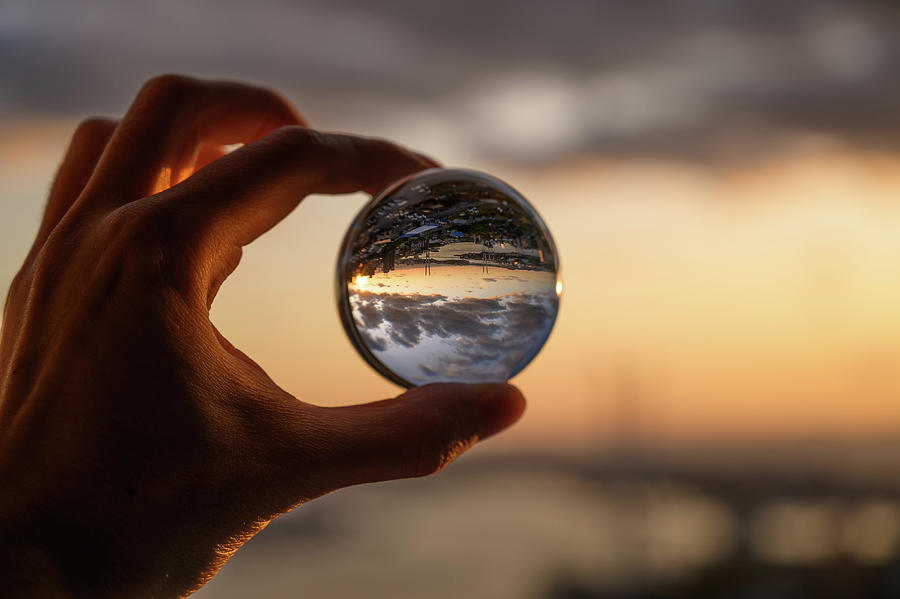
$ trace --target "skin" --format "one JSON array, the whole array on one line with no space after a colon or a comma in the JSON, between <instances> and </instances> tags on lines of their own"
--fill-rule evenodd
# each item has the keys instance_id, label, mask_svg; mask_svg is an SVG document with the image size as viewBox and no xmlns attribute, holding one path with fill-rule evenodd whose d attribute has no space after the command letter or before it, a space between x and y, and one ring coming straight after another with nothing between
<instances>
[{"instance_id":1,"label":"skin","mask_svg":"<svg viewBox=\"0 0 900 599\"><path fill-rule=\"evenodd\" d=\"M426 475L439 470L474 443L514 423L524 410L524 398L511 385L436 384L415 388L393 399L331 409L302 402L277 386L255 362L231 345L209 321L209 308L222 281L239 265L241 248L285 218L308 193L375 192L399 178L436 163L387 141L313 131L283 98L267 90L231 82L209 82L165 74L146 83L121 121L90 119L79 126L56 176L36 239L8 293L0 342L0 573L4 597L182 597L203 585L243 543L281 513L330 491L353 484ZM246 145L224 155L221 145L241 142Z\"/></svg>"}]
</instances>

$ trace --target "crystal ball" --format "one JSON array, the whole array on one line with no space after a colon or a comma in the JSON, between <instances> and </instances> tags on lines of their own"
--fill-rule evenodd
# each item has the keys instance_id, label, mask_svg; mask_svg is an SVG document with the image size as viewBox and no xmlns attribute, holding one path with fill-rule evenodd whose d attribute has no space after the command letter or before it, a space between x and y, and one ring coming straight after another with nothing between
<instances>
[{"instance_id":1,"label":"crystal ball","mask_svg":"<svg viewBox=\"0 0 900 599\"><path fill-rule=\"evenodd\" d=\"M423 171L389 186L363 208L349 227L340 250L337 268L337 300L342 323L355 348L372 367L388 379L406 387L435 382L496 382L508 380L532 361L547 340L557 316L561 291L558 254L548 228L528 201L509 185L490 175L472 170L435 168Z\"/></svg>"}]
</instances>

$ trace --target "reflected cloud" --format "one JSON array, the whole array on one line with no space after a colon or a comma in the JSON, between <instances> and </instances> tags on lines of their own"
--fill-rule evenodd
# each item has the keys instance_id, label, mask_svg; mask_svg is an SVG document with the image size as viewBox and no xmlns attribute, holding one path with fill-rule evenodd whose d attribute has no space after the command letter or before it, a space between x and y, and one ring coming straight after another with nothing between
<instances>
[{"instance_id":1,"label":"reflected cloud","mask_svg":"<svg viewBox=\"0 0 900 599\"><path fill-rule=\"evenodd\" d=\"M363 338L365 344L373 351L385 351L388 347L388 340L383 337L377 336L373 334L368 330L364 329L360 329L360 333Z\"/></svg>"},{"instance_id":2,"label":"reflected cloud","mask_svg":"<svg viewBox=\"0 0 900 599\"><path fill-rule=\"evenodd\" d=\"M471 379L474 372L484 380L506 380L531 360L543 344L552 329L558 306L555 295L536 293L515 293L486 298L469 297L453 299L439 294L423 295L359 291L350 294L350 302L359 331L368 348L401 375L416 384L433 380Z\"/></svg>"}]
</instances>

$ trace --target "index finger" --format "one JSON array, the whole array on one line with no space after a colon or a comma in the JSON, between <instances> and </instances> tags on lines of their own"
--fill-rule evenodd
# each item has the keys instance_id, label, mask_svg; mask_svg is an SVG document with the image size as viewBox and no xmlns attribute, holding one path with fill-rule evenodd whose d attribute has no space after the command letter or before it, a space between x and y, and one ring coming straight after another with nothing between
<instances>
[{"instance_id":1,"label":"index finger","mask_svg":"<svg viewBox=\"0 0 900 599\"><path fill-rule=\"evenodd\" d=\"M251 142L281 126L306 123L293 107L277 93L267 89L230 81L205 81L177 75L163 75L150 80L142 88L110 140L76 208L81 210L100 207L114 208L159 191L161 176L168 174L162 188L181 178L177 171L182 167L192 168L198 151L204 145L220 145Z\"/></svg>"},{"instance_id":2,"label":"index finger","mask_svg":"<svg viewBox=\"0 0 900 599\"><path fill-rule=\"evenodd\" d=\"M169 201L177 204L182 223L195 231L203 231L221 241L238 246L246 245L279 222L307 195L314 193L337 194L364 191L373 194L400 178L421 170L437 166L434 161L388 141L341 134L322 133L303 127L284 127L215 161L169 191Z\"/></svg>"}]
</instances>

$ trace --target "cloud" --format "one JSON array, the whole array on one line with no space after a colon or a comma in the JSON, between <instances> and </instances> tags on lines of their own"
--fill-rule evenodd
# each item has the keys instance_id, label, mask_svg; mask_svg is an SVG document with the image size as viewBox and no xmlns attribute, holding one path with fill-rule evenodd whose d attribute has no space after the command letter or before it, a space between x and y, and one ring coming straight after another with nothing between
<instances>
[{"instance_id":1,"label":"cloud","mask_svg":"<svg viewBox=\"0 0 900 599\"><path fill-rule=\"evenodd\" d=\"M556 295L549 293L521 293L485 298L450 299L442 295L381 294L370 292L361 292L350 296L355 319L366 344L389 367L416 384L437 380L499 380L508 378L527 364L542 346L552 327L558 307ZM429 349L410 356L409 349Z\"/></svg>"},{"instance_id":2,"label":"cloud","mask_svg":"<svg viewBox=\"0 0 900 599\"><path fill-rule=\"evenodd\" d=\"M388 347L388 340L383 337L376 336L366 329L361 329L360 333L367 347L372 351L385 351Z\"/></svg>"},{"instance_id":3,"label":"cloud","mask_svg":"<svg viewBox=\"0 0 900 599\"><path fill-rule=\"evenodd\" d=\"M307 0L301 6L282 0L261 0L248 12L243 3L197 0L188 14L177 0L157 0L142 9L140 19L116 0L91 0L89 4L55 1L6 3L0 9L0 70L4 75L0 111L12 121L31 115L80 115L95 112L121 113L143 78L173 64L188 73L210 73L261 81L324 112L331 121L364 128L372 122L403 123L401 138L424 130L425 139L523 161L551 161L585 152L718 157L742 135L752 156L770 154L768 139L791 131L824 134L867 146L900 148L896 111L900 90L896 69L900 48L900 13L893 2L847 2L839 0L793 0L761 11L759 0L671 3L648 10L644 2L550 2L523 0L513 10L485 9L482 0L458 0L450 10L442 3L393 2L380 11L363 4ZM247 44L221 44L234 30L240 22ZM171 14L179 13L179 27L172 27ZM653 42L635 44L635 34Z\"/></svg>"}]
</instances>

